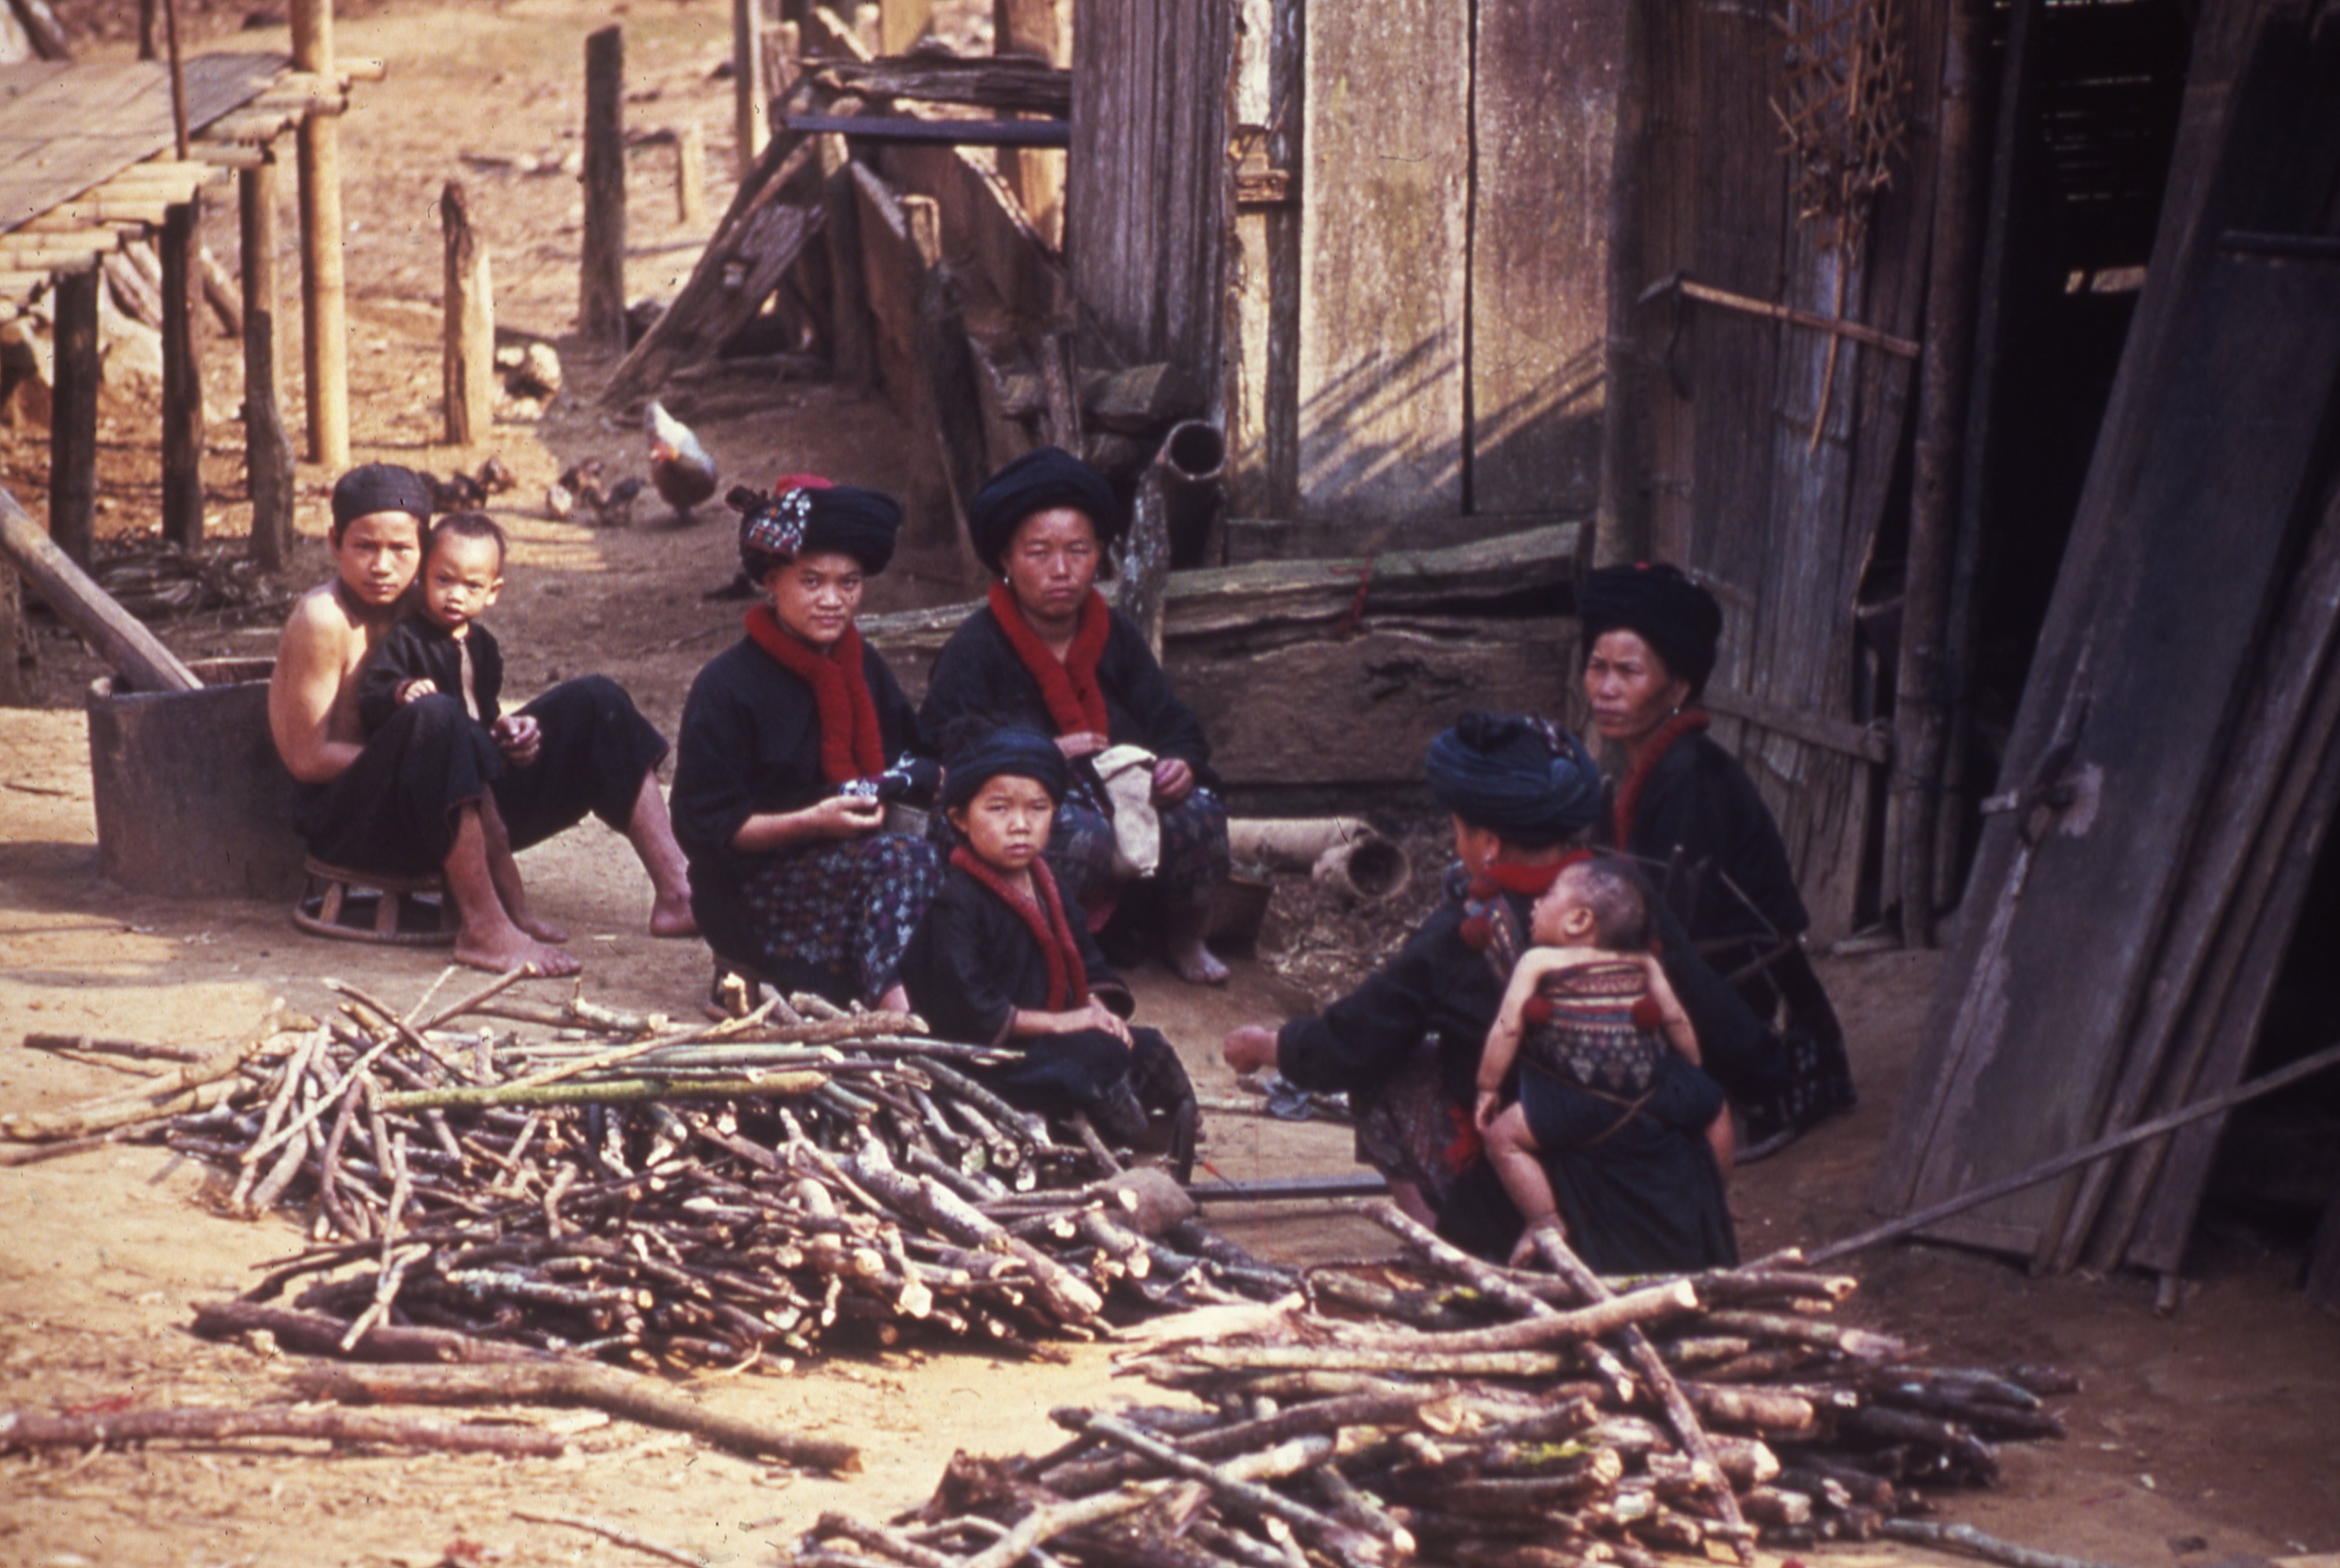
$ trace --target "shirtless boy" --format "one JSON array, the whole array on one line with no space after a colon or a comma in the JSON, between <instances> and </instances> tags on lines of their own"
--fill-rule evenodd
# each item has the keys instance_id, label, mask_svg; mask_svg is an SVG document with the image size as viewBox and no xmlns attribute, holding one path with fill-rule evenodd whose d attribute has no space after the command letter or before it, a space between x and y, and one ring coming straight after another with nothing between
<instances>
[{"instance_id":1,"label":"shirtless boy","mask_svg":"<svg viewBox=\"0 0 2340 1568\"><path fill-rule=\"evenodd\" d=\"M364 737L357 707L361 669L404 612L420 561L430 496L419 474L392 464L367 464L346 474L334 490L330 545L337 577L301 599L282 633L270 692L271 729L280 756L302 789L295 824L314 856L333 864L391 873L441 872L460 918L455 958L499 972L524 964L547 976L575 973L579 963L553 947L562 934L540 921L516 922L491 871L491 824L481 805L491 783L511 848L524 848L579 821L589 809L627 835L653 882L652 935L692 935L688 875L654 772L668 748L614 683L598 676L564 683L522 709L492 741L451 697L409 703L372 738Z\"/></svg>"}]
</instances>

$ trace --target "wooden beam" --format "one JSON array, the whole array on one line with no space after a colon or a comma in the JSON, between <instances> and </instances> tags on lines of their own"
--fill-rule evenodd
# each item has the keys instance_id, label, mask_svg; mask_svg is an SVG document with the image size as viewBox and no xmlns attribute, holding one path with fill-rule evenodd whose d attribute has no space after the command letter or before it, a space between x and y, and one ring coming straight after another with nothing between
<instances>
[{"instance_id":1,"label":"wooden beam","mask_svg":"<svg viewBox=\"0 0 2340 1568\"><path fill-rule=\"evenodd\" d=\"M614 25L598 30L587 37L584 144L585 210L579 326L583 338L600 349L624 351L626 222L623 124L623 30Z\"/></svg>"},{"instance_id":2,"label":"wooden beam","mask_svg":"<svg viewBox=\"0 0 2340 1568\"><path fill-rule=\"evenodd\" d=\"M193 690L203 683L147 629L132 617L55 546L45 532L5 488L0 488L0 550L58 617L91 645L102 660L140 691Z\"/></svg>"},{"instance_id":3,"label":"wooden beam","mask_svg":"<svg viewBox=\"0 0 2340 1568\"><path fill-rule=\"evenodd\" d=\"M344 292L343 225L338 151L338 118L313 113L302 118L297 133L301 237L303 260L303 365L306 392L309 458L333 471L350 463L346 306ZM293 63L298 71L330 79L333 67L332 0L292 0L290 8Z\"/></svg>"},{"instance_id":4,"label":"wooden beam","mask_svg":"<svg viewBox=\"0 0 2340 1568\"><path fill-rule=\"evenodd\" d=\"M787 116L788 129L799 134L841 133L868 141L967 146L1057 148L1070 147L1070 123L1060 121L929 120L903 116L840 116L804 114Z\"/></svg>"},{"instance_id":5,"label":"wooden beam","mask_svg":"<svg viewBox=\"0 0 2340 1568\"><path fill-rule=\"evenodd\" d=\"M200 215L200 204L192 202L172 208L157 243L163 264L163 438L162 533L164 540L191 551L201 544L203 536L204 496L201 470L204 419L203 396L195 323Z\"/></svg>"},{"instance_id":6,"label":"wooden beam","mask_svg":"<svg viewBox=\"0 0 2340 1568\"><path fill-rule=\"evenodd\" d=\"M55 323L51 425L51 474L49 498L49 533L60 550L84 570L90 565L93 549L98 393L102 374L99 347L99 292L104 285L102 273L94 269L59 279L54 296ZM0 648L0 656L14 663L15 647Z\"/></svg>"},{"instance_id":7,"label":"wooden beam","mask_svg":"<svg viewBox=\"0 0 2340 1568\"><path fill-rule=\"evenodd\" d=\"M282 416L280 358L276 332L278 293L275 256L277 234L277 168L272 155L239 175L239 212L243 315L244 412L247 486L253 511L250 546L253 559L265 570L281 571L289 559L293 533L294 458Z\"/></svg>"},{"instance_id":8,"label":"wooden beam","mask_svg":"<svg viewBox=\"0 0 2340 1568\"><path fill-rule=\"evenodd\" d=\"M50 62L70 62L73 56L61 25L45 0L8 0L10 9L27 35L36 58Z\"/></svg>"},{"instance_id":9,"label":"wooden beam","mask_svg":"<svg viewBox=\"0 0 2340 1568\"><path fill-rule=\"evenodd\" d=\"M876 351L859 239L858 211L849 151L843 136L825 134L816 143L823 172L824 242L828 253L831 285L829 335L834 372L838 382L857 388L871 385L877 375Z\"/></svg>"}]
</instances>

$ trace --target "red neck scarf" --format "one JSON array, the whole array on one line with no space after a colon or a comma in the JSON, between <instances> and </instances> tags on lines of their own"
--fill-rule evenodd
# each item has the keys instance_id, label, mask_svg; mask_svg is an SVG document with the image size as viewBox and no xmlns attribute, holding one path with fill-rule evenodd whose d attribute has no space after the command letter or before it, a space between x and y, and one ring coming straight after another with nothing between
<instances>
[{"instance_id":1,"label":"red neck scarf","mask_svg":"<svg viewBox=\"0 0 2340 1568\"><path fill-rule=\"evenodd\" d=\"M1621 852L1630 851L1631 832L1640 799L1647 780L1667 751L1683 737L1704 730L1711 720L1706 710L1693 708L1675 715L1655 732L1647 749L1617 792L1613 809L1613 846Z\"/></svg>"},{"instance_id":2,"label":"red neck scarf","mask_svg":"<svg viewBox=\"0 0 2340 1568\"><path fill-rule=\"evenodd\" d=\"M811 688L818 706L822 771L832 786L883 773L886 766L882 731L865 673L862 640L851 624L829 650L818 650L785 630L768 604L754 607L746 617L746 633L764 651Z\"/></svg>"},{"instance_id":3,"label":"red neck scarf","mask_svg":"<svg viewBox=\"0 0 2340 1568\"><path fill-rule=\"evenodd\" d=\"M1035 858L1030 868L1039 903L1013 888L964 844L953 849L950 860L1002 901L1022 919L1043 954L1047 968L1048 987L1045 1010L1056 1012L1085 1004L1088 995L1088 976L1053 876L1045 860Z\"/></svg>"},{"instance_id":4,"label":"red neck scarf","mask_svg":"<svg viewBox=\"0 0 2340 1568\"><path fill-rule=\"evenodd\" d=\"M1107 735L1109 720L1104 695L1096 681L1096 669L1110 632L1110 611L1102 596L1093 589L1080 609L1075 636L1062 660L1057 660L1025 619L1010 588L997 581L989 588L988 602L996 621L1020 661L1037 684L1058 735L1086 731Z\"/></svg>"}]
</instances>

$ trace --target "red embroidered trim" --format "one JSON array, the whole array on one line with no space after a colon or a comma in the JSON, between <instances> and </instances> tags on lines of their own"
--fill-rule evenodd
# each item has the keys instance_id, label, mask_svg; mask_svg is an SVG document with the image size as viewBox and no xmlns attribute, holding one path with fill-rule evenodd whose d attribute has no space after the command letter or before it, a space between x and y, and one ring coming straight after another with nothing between
<instances>
[{"instance_id":1,"label":"red embroidered trim","mask_svg":"<svg viewBox=\"0 0 2340 1568\"><path fill-rule=\"evenodd\" d=\"M755 606L746 616L746 632L760 649L810 686L817 702L823 774L831 786L879 774L886 769L882 731L866 677L861 638L852 624L828 650L818 650L785 630L769 604Z\"/></svg>"},{"instance_id":2,"label":"red embroidered trim","mask_svg":"<svg viewBox=\"0 0 2340 1568\"><path fill-rule=\"evenodd\" d=\"M1711 720L1705 710L1693 708L1673 717L1653 735L1651 744L1617 793L1613 809L1614 845L1621 852L1630 852L1632 826L1641 791L1650 775L1672 744L1688 735L1704 730Z\"/></svg>"},{"instance_id":3,"label":"red embroidered trim","mask_svg":"<svg viewBox=\"0 0 2340 1568\"><path fill-rule=\"evenodd\" d=\"M1019 660L1039 686L1044 701L1060 735L1086 731L1104 736L1110 730L1106 704L1095 673L1110 633L1110 612L1102 596L1093 589L1082 605L1073 640L1061 662L1050 651L1025 619L1010 588L996 581L988 591L989 607Z\"/></svg>"},{"instance_id":4,"label":"red embroidered trim","mask_svg":"<svg viewBox=\"0 0 2340 1568\"><path fill-rule=\"evenodd\" d=\"M968 847L962 845L953 849L950 863L965 871L1017 914L1040 947L1048 969L1047 1011L1063 1011L1087 999L1088 976L1053 875L1044 859L1035 859L1030 867L1033 881L1045 908L1010 888L993 868L976 857Z\"/></svg>"}]
</instances>

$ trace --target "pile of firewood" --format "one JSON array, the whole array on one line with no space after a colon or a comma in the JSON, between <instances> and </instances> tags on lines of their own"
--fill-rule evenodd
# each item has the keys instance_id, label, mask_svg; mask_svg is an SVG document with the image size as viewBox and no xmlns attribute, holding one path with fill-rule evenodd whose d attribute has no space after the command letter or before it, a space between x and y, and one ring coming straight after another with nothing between
<instances>
[{"instance_id":1,"label":"pile of firewood","mask_svg":"<svg viewBox=\"0 0 2340 1568\"><path fill-rule=\"evenodd\" d=\"M888 1527L826 1513L792 1558L808 1568L879 1560L927 1568L1003 1568L1038 1548L1058 1562L1176 1565L1393 1563L1409 1556L1462 1565L1647 1564L1659 1550L1750 1561L1752 1547L1872 1536L1928 1504L1911 1483L1988 1484L1997 1474L1996 1441L2062 1435L2038 1394L2072 1389L2069 1379L2035 1368L2002 1373L1914 1365L1902 1342L1832 1319L1855 1281L1799 1270L1791 1259L1675 1279L1630 1282L1616 1295L1548 1232L1538 1236L1549 1274L1498 1270L1457 1253L1384 1204L1373 1212L1412 1249L1402 1262L1321 1265L1307 1276L1309 1300L1214 1308L1153 1325L1130 1369L1200 1399L1202 1406L1056 1411L1072 1440L1036 1458L955 1460L927 1506Z\"/></svg>"},{"instance_id":2,"label":"pile of firewood","mask_svg":"<svg viewBox=\"0 0 2340 1568\"><path fill-rule=\"evenodd\" d=\"M1132 1169L1082 1121L1057 1125L1006 1103L971 1076L993 1053L931 1039L913 1017L841 1010L805 996L688 1028L575 1000L559 1007L501 999L505 980L434 1012L423 1002L402 1015L344 984L340 1015L168 1075L164 1086L60 1116L5 1118L15 1137L69 1137L111 1127L161 1139L231 1174L223 1202L239 1214L305 1207L314 1245L281 1262L244 1300L206 1308L206 1331L263 1328L315 1348L478 1361L481 1345L594 1355L645 1366L738 1365L808 1355L839 1324L889 1345L914 1325L1002 1350L1037 1353L1050 1338L1091 1335L1117 1288L1138 1308L1276 1295L1293 1282L1197 1226L1193 1204L1165 1174ZM58 1048L103 1053L109 1042L67 1040ZM288 1309L268 1304L297 1284Z\"/></svg>"}]
</instances>

